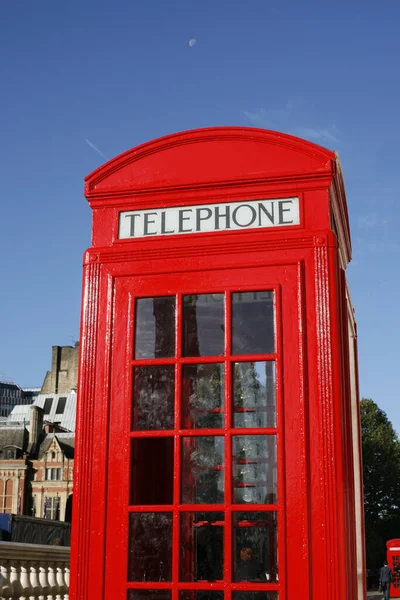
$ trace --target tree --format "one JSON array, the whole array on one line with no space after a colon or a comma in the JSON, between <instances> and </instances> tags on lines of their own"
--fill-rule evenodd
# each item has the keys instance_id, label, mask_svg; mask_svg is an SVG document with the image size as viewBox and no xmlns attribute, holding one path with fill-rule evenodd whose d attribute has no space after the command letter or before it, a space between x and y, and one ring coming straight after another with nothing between
<instances>
[{"instance_id":1,"label":"tree","mask_svg":"<svg viewBox=\"0 0 400 600\"><path fill-rule=\"evenodd\" d=\"M391 518L398 515L400 507L400 442L394 429L385 412L380 409L372 399L361 399L361 421L364 488L365 516L368 523L375 523L383 518Z\"/></svg>"},{"instance_id":2,"label":"tree","mask_svg":"<svg viewBox=\"0 0 400 600\"><path fill-rule=\"evenodd\" d=\"M375 572L381 565L385 556L386 546L386 540L400 536L400 441L394 429L385 412L371 399L362 398L360 406L361 410L361 422L364 492L364 502L367 558L367 567Z\"/></svg>"}]
</instances>

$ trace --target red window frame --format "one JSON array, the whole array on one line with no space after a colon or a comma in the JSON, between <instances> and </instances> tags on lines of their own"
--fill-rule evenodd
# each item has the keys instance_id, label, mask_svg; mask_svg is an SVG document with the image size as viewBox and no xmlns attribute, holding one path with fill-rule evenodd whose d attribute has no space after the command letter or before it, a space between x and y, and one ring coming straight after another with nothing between
<instances>
[{"instance_id":1,"label":"red window frame","mask_svg":"<svg viewBox=\"0 0 400 600\"><path fill-rule=\"evenodd\" d=\"M120 278L115 295L115 324L113 344L113 364L111 400L112 411L119 410L119 417L110 418L109 476L106 565L105 572L115 574L106 578L106 596L126 600L128 589L147 590L171 590L171 600L179 600L180 590L220 590L225 592L224 600L231 600L232 591L276 591L280 600L285 598L285 576L288 551L285 541L286 537L284 449L283 356L282 331L284 327L282 311L282 288L289 287L293 302L293 291L297 294L297 276L288 284L288 273L284 275L281 267L258 267L254 269L218 271L196 274L153 275L139 278ZM276 512L278 524L278 563L279 583L232 582L233 549L232 516L233 512ZM179 559L180 513L201 511L224 512L224 580L220 582L191 582L179 580ZM128 514L137 512L167 512L173 514L172 582L128 582L127 567L128 545ZM276 435L277 463L277 504L232 504L232 437L236 435L271 435ZM129 505L130 483L130 441L134 438L174 436L174 480L173 503L169 505ZM181 504L181 440L183 436L201 436L224 435L225 504ZM232 363L237 362L252 362L274 360L276 370L276 427L260 428L233 428L232 393ZM220 429L181 429L181 373L183 364L225 363L224 427ZM174 430L131 431L132 387L133 366L169 365L175 365L175 411ZM231 353L231 304L231 293L247 291L270 291L274 292L275 318L275 353L235 355ZM209 356L183 357L181 351L182 329L182 295L216 293L225 292L225 352L223 356ZM160 296L176 296L175 358L134 359L135 299ZM289 335L293 335L293 324L285 323ZM112 518L116 511L127 516L120 519ZM292 314L294 325L298 327L296 315ZM298 349L299 340L297 332L295 342ZM222 285L221 281L229 281L229 285ZM127 558L117 560L117 555ZM286 309L286 321L290 315ZM289 307L294 303L286 301ZM116 472L117 464L121 471ZM294 267L293 275L298 271Z\"/></svg>"}]
</instances>

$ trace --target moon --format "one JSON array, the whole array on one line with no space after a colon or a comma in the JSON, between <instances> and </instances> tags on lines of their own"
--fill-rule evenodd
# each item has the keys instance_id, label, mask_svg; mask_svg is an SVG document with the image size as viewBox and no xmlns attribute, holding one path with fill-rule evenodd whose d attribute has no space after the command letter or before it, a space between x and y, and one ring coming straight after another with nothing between
<instances>
[{"instance_id":1,"label":"moon","mask_svg":"<svg viewBox=\"0 0 400 600\"><path fill-rule=\"evenodd\" d=\"M189 46L192 47L195 45L197 40L194 38L193 38L189 40Z\"/></svg>"}]
</instances>

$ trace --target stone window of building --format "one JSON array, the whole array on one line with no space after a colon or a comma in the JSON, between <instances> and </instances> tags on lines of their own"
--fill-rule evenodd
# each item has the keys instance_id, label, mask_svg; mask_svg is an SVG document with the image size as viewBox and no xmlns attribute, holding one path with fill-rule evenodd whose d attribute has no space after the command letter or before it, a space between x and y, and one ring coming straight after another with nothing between
<instances>
[{"instance_id":1,"label":"stone window of building","mask_svg":"<svg viewBox=\"0 0 400 600\"><path fill-rule=\"evenodd\" d=\"M60 499L57 495L56 497L44 497L44 505L43 518L51 520L60 520Z\"/></svg>"},{"instance_id":2,"label":"stone window of building","mask_svg":"<svg viewBox=\"0 0 400 600\"><path fill-rule=\"evenodd\" d=\"M17 452L16 448L8 448L4 450L4 458L7 459L16 459L17 457Z\"/></svg>"},{"instance_id":3,"label":"stone window of building","mask_svg":"<svg viewBox=\"0 0 400 600\"><path fill-rule=\"evenodd\" d=\"M58 480L58 481L62 479L62 469L60 468L46 468L46 480L52 481L54 480Z\"/></svg>"},{"instance_id":4,"label":"stone window of building","mask_svg":"<svg viewBox=\"0 0 400 600\"><path fill-rule=\"evenodd\" d=\"M12 513L13 487L13 480L9 479L4 482L3 479L0 483L0 512L5 513Z\"/></svg>"}]
</instances>

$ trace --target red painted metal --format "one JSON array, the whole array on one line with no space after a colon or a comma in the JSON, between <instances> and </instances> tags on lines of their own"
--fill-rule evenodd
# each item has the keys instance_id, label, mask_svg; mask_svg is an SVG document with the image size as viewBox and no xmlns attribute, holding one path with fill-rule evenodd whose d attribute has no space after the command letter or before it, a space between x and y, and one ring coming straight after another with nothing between
<instances>
[{"instance_id":1,"label":"red painted metal","mask_svg":"<svg viewBox=\"0 0 400 600\"><path fill-rule=\"evenodd\" d=\"M171 600L179 600L180 590L224 590L224 600L232 600L234 591L276 591L280 600L338 600L365 597L361 482L355 338L349 345L349 331L353 326L344 271L352 255L343 178L336 154L293 136L256 129L227 127L182 132L141 145L104 164L86 179L85 192L93 212L92 248L85 253L82 310L77 445L71 561L71 600L126 600L128 590L171 590ZM184 364L223 363L227 382L232 382L232 362L274 360L276 364L276 428L233 428L231 383L225 385L224 423L221 429L183 429L181 402L181 375ZM301 225L132 239L118 239L118 216L121 211L291 197L299 197ZM234 512L277 512L279 581L273 582L234 582L232 577ZM277 435L278 502L271 504L235 504L232 489L232 435ZM143 512L172 513L172 581L128 582L128 516ZM180 580L180 515L200 511L224 513L224 552L223 579L213 582ZM223 504L181 504L182 438L212 435L224 436L224 470L225 496ZM173 493L170 505L130 505L130 441L174 437ZM175 365L174 430L131 431L133 370L134 366ZM232 355L231 296L233 292L273 290L275 295L275 350L272 354ZM182 298L183 294L225 293L224 356L182 357ZM176 296L175 357L163 359L134 359L135 298Z\"/></svg>"},{"instance_id":2,"label":"red painted metal","mask_svg":"<svg viewBox=\"0 0 400 600\"><path fill-rule=\"evenodd\" d=\"M393 578L390 593L390 598L395 598L400 597L400 539L393 539L386 542L387 551L387 559L388 565L392 570Z\"/></svg>"}]
</instances>

